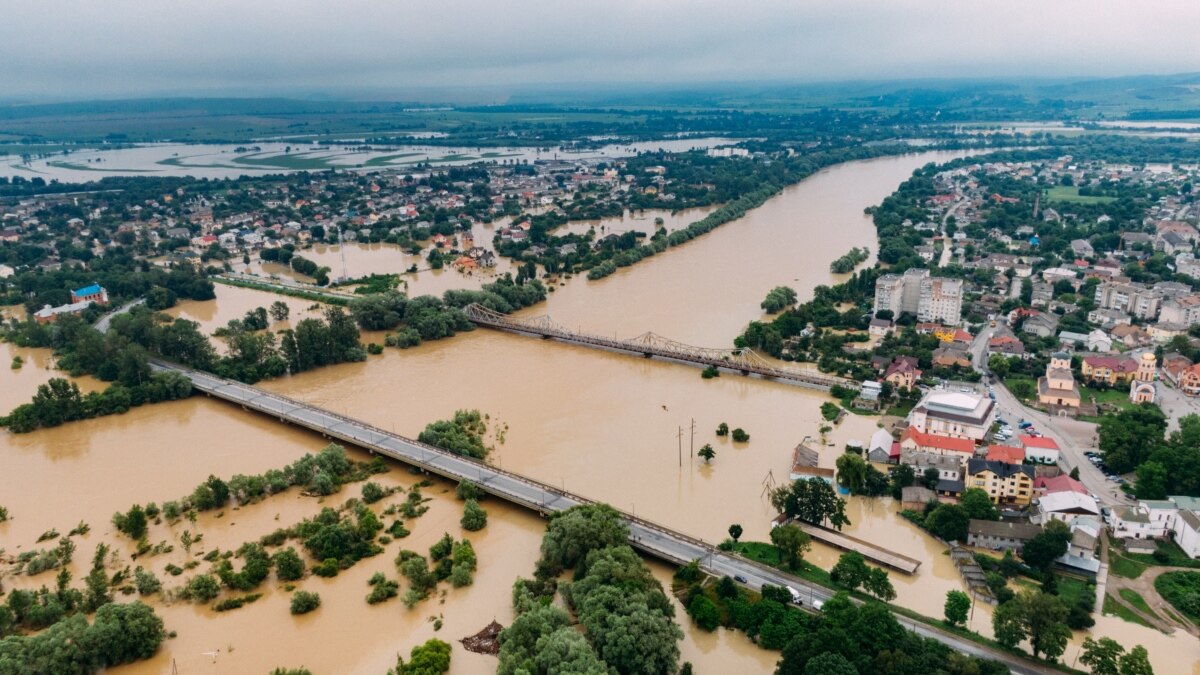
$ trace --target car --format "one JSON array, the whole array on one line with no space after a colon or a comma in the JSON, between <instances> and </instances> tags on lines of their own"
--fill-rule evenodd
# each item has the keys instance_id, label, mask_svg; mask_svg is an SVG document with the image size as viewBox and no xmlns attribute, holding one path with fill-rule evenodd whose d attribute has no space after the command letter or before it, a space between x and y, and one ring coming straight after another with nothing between
<instances>
[{"instance_id":1,"label":"car","mask_svg":"<svg viewBox=\"0 0 1200 675\"><path fill-rule=\"evenodd\" d=\"M737 582L744 584L749 583L746 577L737 573L733 578Z\"/></svg>"},{"instance_id":2,"label":"car","mask_svg":"<svg viewBox=\"0 0 1200 675\"><path fill-rule=\"evenodd\" d=\"M823 611L824 601L817 599L819 600L814 600L813 604L813 608L818 611Z\"/></svg>"}]
</instances>

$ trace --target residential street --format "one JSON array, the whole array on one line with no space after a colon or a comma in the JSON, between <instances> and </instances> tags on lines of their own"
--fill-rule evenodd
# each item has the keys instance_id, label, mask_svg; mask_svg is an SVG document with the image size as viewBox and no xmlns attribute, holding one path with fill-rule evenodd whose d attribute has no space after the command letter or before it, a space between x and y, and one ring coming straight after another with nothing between
<instances>
[{"instance_id":1,"label":"residential street","mask_svg":"<svg viewBox=\"0 0 1200 675\"><path fill-rule=\"evenodd\" d=\"M1061 448L1061 462L1067 472L1078 466L1081 481L1089 491L1095 494L1103 504L1109 506L1130 503L1115 483L1111 482L1083 453L1088 450L1095 450L1097 441L1095 424L1069 418L1053 417L1025 406L1004 386L994 386L999 415L1014 426L1022 420L1032 421L1037 431L1054 440ZM972 359L975 367L986 375L986 346L996 329L988 327L976 336L972 344Z\"/></svg>"}]
</instances>

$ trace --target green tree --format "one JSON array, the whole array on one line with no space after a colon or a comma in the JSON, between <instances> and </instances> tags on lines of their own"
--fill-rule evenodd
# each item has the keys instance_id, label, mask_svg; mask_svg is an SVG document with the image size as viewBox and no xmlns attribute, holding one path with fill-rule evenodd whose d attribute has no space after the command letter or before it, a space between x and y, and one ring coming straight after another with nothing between
<instances>
[{"instance_id":1,"label":"green tree","mask_svg":"<svg viewBox=\"0 0 1200 675\"><path fill-rule=\"evenodd\" d=\"M1022 606L1022 619L1035 657L1043 656L1053 659L1061 656L1072 633L1066 623L1068 608L1064 602L1056 596L1045 593L1027 592L1016 599Z\"/></svg>"},{"instance_id":2,"label":"green tree","mask_svg":"<svg viewBox=\"0 0 1200 675\"><path fill-rule=\"evenodd\" d=\"M718 425L716 432L716 435L720 437L726 436L729 432L729 428L727 423L723 422Z\"/></svg>"},{"instance_id":3,"label":"green tree","mask_svg":"<svg viewBox=\"0 0 1200 675\"><path fill-rule=\"evenodd\" d=\"M896 593L885 570L881 568L871 568L867 579L864 585L866 591L885 602L889 602L895 599Z\"/></svg>"},{"instance_id":4,"label":"green tree","mask_svg":"<svg viewBox=\"0 0 1200 675\"><path fill-rule=\"evenodd\" d=\"M964 592L956 590L947 591L947 596L944 608L944 615L946 623L952 626L964 625L966 623L971 604L971 598Z\"/></svg>"},{"instance_id":5,"label":"green tree","mask_svg":"<svg viewBox=\"0 0 1200 675\"><path fill-rule=\"evenodd\" d=\"M1135 494L1139 500L1158 500L1166 498L1168 493L1168 472L1166 467L1158 461L1148 460L1137 467L1136 471L1137 477L1135 488Z\"/></svg>"},{"instance_id":6,"label":"green tree","mask_svg":"<svg viewBox=\"0 0 1200 675\"><path fill-rule=\"evenodd\" d=\"M1126 473L1132 471L1149 457L1151 453L1164 444L1164 434L1167 426L1165 414L1157 406L1146 403L1134 407L1121 409L1118 413L1103 416L1098 426L1099 446L1103 453L1106 466L1118 473Z\"/></svg>"},{"instance_id":7,"label":"green tree","mask_svg":"<svg viewBox=\"0 0 1200 675\"><path fill-rule=\"evenodd\" d=\"M837 480L840 485L856 495L863 492L869 466L861 456L851 453L844 453L838 457L835 463L837 471Z\"/></svg>"},{"instance_id":8,"label":"green tree","mask_svg":"<svg viewBox=\"0 0 1200 675\"><path fill-rule=\"evenodd\" d=\"M290 602L290 612L294 615L305 614L314 610L320 606L321 602L319 594L312 592L302 590L298 590L293 595Z\"/></svg>"},{"instance_id":9,"label":"green tree","mask_svg":"<svg viewBox=\"0 0 1200 675\"><path fill-rule=\"evenodd\" d=\"M1092 675L1120 675L1119 666L1120 657L1125 653L1124 647L1111 638L1102 638L1097 641L1087 636L1082 645L1082 652L1079 658L1079 662L1089 667Z\"/></svg>"},{"instance_id":10,"label":"green tree","mask_svg":"<svg viewBox=\"0 0 1200 675\"><path fill-rule=\"evenodd\" d=\"M593 550L626 544L629 536L628 529L618 512L606 505L588 505L575 507L552 515L541 545L541 564L549 571L557 572L577 565Z\"/></svg>"},{"instance_id":11,"label":"green tree","mask_svg":"<svg viewBox=\"0 0 1200 675\"><path fill-rule=\"evenodd\" d=\"M451 660L451 645L434 637L423 644L414 647L410 652L410 658L406 663L403 658L398 657L396 667L389 671L389 675L439 675L449 671Z\"/></svg>"},{"instance_id":12,"label":"green tree","mask_svg":"<svg viewBox=\"0 0 1200 675\"><path fill-rule=\"evenodd\" d=\"M294 581L303 577L305 569L305 563L296 552L294 548L289 547L274 554L272 561L274 565L277 578L282 581Z\"/></svg>"},{"instance_id":13,"label":"green tree","mask_svg":"<svg viewBox=\"0 0 1200 675\"><path fill-rule=\"evenodd\" d=\"M859 675L859 670L844 656L835 652L826 652L809 659L804 669L804 675Z\"/></svg>"},{"instance_id":14,"label":"green tree","mask_svg":"<svg viewBox=\"0 0 1200 675\"><path fill-rule=\"evenodd\" d=\"M201 574L191 578L184 587L181 593L181 597L203 604L208 603L219 595L220 591L220 586L216 579L211 575L207 574Z\"/></svg>"},{"instance_id":15,"label":"green tree","mask_svg":"<svg viewBox=\"0 0 1200 675\"><path fill-rule=\"evenodd\" d=\"M833 582L851 591L855 591L866 583L870 576L870 567L866 564L864 556L857 552L851 551L842 554L836 564L830 571L830 577Z\"/></svg>"},{"instance_id":16,"label":"green tree","mask_svg":"<svg viewBox=\"0 0 1200 675\"><path fill-rule=\"evenodd\" d=\"M720 616L717 606L706 596L701 593L695 593L687 608L687 612L701 629L711 632L720 625Z\"/></svg>"},{"instance_id":17,"label":"green tree","mask_svg":"<svg viewBox=\"0 0 1200 675\"><path fill-rule=\"evenodd\" d=\"M483 529L487 524L487 512L473 499L467 499L464 505L464 512L459 524L467 531L477 531Z\"/></svg>"},{"instance_id":18,"label":"green tree","mask_svg":"<svg viewBox=\"0 0 1200 675\"><path fill-rule=\"evenodd\" d=\"M994 637L999 644L1008 649L1014 649L1027 635L1024 623L1023 611L1019 599L1014 599L997 606L993 612L992 620Z\"/></svg>"},{"instance_id":19,"label":"green tree","mask_svg":"<svg viewBox=\"0 0 1200 675\"><path fill-rule=\"evenodd\" d=\"M1120 675L1153 675L1153 670L1148 657L1148 651L1141 645L1137 645L1120 658Z\"/></svg>"},{"instance_id":20,"label":"green tree","mask_svg":"<svg viewBox=\"0 0 1200 675\"><path fill-rule=\"evenodd\" d=\"M925 487L932 490L936 489L940 480L940 471L935 467L927 467L923 473L922 482Z\"/></svg>"},{"instance_id":21,"label":"green tree","mask_svg":"<svg viewBox=\"0 0 1200 675\"><path fill-rule=\"evenodd\" d=\"M703 460L704 458L706 464L710 462L716 456L716 452L711 444L704 444L697 453Z\"/></svg>"},{"instance_id":22,"label":"green tree","mask_svg":"<svg viewBox=\"0 0 1200 675\"><path fill-rule=\"evenodd\" d=\"M739 524L733 524L728 527L728 532L731 538L736 542L740 539L740 537L743 533L743 527Z\"/></svg>"},{"instance_id":23,"label":"green tree","mask_svg":"<svg viewBox=\"0 0 1200 675\"><path fill-rule=\"evenodd\" d=\"M803 559L804 554L811 548L811 538L798 526L790 524L773 527L770 533L770 541L779 549L782 560L789 567L794 569L799 566Z\"/></svg>"},{"instance_id":24,"label":"green tree","mask_svg":"<svg viewBox=\"0 0 1200 675\"><path fill-rule=\"evenodd\" d=\"M925 518L925 526L936 536L946 541L952 541L965 542L967 538L970 517L963 507L953 504L940 504Z\"/></svg>"},{"instance_id":25,"label":"green tree","mask_svg":"<svg viewBox=\"0 0 1200 675\"><path fill-rule=\"evenodd\" d=\"M1041 570L1048 570L1054 560L1067 553L1071 536L1069 527L1061 521L1052 519L1044 526L1042 531L1026 542L1022 549L1022 559L1031 567Z\"/></svg>"},{"instance_id":26,"label":"green tree","mask_svg":"<svg viewBox=\"0 0 1200 675\"><path fill-rule=\"evenodd\" d=\"M962 494L960 504L971 519L986 520L999 520L999 511L991 501L986 491L980 488L971 487L965 490Z\"/></svg>"},{"instance_id":27,"label":"green tree","mask_svg":"<svg viewBox=\"0 0 1200 675\"><path fill-rule=\"evenodd\" d=\"M284 301L274 301L270 307L269 312L272 319L277 322L284 321L288 319L290 312L289 306Z\"/></svg>"}]
</instances>

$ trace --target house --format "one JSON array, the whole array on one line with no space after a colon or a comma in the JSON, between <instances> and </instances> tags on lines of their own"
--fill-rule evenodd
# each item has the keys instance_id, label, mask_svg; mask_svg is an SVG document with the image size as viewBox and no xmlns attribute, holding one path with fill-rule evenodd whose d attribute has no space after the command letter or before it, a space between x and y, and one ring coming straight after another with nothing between
<instances>
[{"instance_id":1,"label":"house","mask_svg":"<svg viewBox=\"0 0 1200 675\"><path fill-rule=\"evenodd\" d=\"M1034 483L1035 493L1042 495L1065 491L1071 491L1083 494L1089 494L1089 492L1083 484L1066 474L1062 474L1052 477L1037 477Z\"/></svg>"},{"instance_id":2,"label":"house","mask_svg":"<svg viewBox=\"0 0 1200 675\"><path fill-rule=\"evenodd\" d=\"M1189 358L1176 352L1164 354L1163 361L1162 371L1164 378L1174 384L1178 385L1178 378L1181 373L1193 364Z\"/></svg>"},{"instance_id":3,"label":"house","mask_svg":"<svg viewBox=\"0 0 1200 675\"><path fill-rule=\"evenodd\" d=\"M1067 555L1086 559L1094 558L1097 546L1100 540L1100 536L1103 529L1103 525L1099 518L1085 515L1079 515L1070 522L1070 529L1072 538L1069 544Z\"/></svg>"},{"instance_id":4,"label":"house","mask_svg":"<svg viewBox=\"0 0 1200 675\"><path fill-rule=\"evenodd\" d=\"M1094 498L1087 494L1066 490L1042 495L1036 499L1031 520L1043 526L1051 520L1058 520L1068 524L1078 516L1100 517L1100 509Z\"/></svg>"},{"instance_id":5,"label":"house","mask_svg":"<svg viewBox=\"0 0 1200 675\"><path fill-rule=\"evenodd\" d=\"M1181 510L1175 520L1172 530L1175 542L1188 556L1194 559L1200 557L1200 509L1196 510Z\"/></svg>"},{"instance_id":6,"label":"house","mask_svg":"<svg viewBox=\"0 0 1200 675\"><path fill-rule=\"evenodd\" d=\"M106 289L96 284L91 285L75 290L71 292L71 303L95 303L101 305L106 305L109 299Z\"/></svg>"},{"instance_id":7,"label":"house","mask_svg":"<svg viewBox=\"0 0 1200 675\"><path fill-rule=\"evenodd\" d=\"M54 307L47 304L41 309L34 313L34 318L37 323L47 323L56 321L59 316L67 314L77 315L89 307L93 303L89 302L77 302Z\"/></svg>"},{"instance_id":8,"label":"house","mask_svg":"<svg viewBox=\"0 0 1200 675\"><path fill-rule=\"evenodd\" d=\"M1060 320L1057 315L1050 313L1040 313L1025 320L1022 326L1022 332L1030 333L1039 337L1049 337L1056 334Z\"/></svg>"},{"instance_id":9,"label":"house","mask_svg":"<svg viewBox=\"0 0 1200 675\"><path fill-rule=\"evenodd\" d=\"M1152 342L1150 334L1139 326L1127 325L1118 325L1110 330L1110 334L1114 340L1118 341L1128 347L1138 347L1147 345Z\"/></svg>"},{"instance_id":10,"label":"house","mask_svg":"<svg viewBox=\"0 0 1200 675\"><path fill-rule=\"evenodd\" d=\"M905 356L899 356L894 360L884 375L883 380L890 383L894 387L898 389L911 389L921 377L922 371L917 368L917 357Z\"/></svg>"},{"instance_id":11,"label":"house","mask_svg":"<svg viewBox=\"0 0 1200 675\"><path fill-rule=\"evenodd\" d=\"M874 318L869 322L868 331L869 335L873 337L882 337L894 332L894 322L889 319Z\"/></svg>"},{"instance_id":12,"label":"house","mask_svg":"<svg viewBox=\"0 0 1200 675\"><path fill-rule=\"evenodd\" d=\"M927 393L910 413L908 419L910 426L923 433L967 439L977 442L981 441L990 429L995 418L996 410L995 400L972 393L935 390Z\"/></svg>"},{"instance_id":13,"label":"house","mask_svg":"<svg viewBox=\"0 0 1200 675\"><path fill-rule=\"evenodd\" d=\"M941 480L960 480L962 476L962 466L964 459L974 455L974 443L967 439L959 439L922 433L910 427L906 430L899 443L899 453L898 463L911 466L920 474L931 467L937 469Z\"/></svg>"},{"instance_id":14,"label":"house","mask_svg":"<svg viewBox=\"0 0 1200 675\"><path fill-rule=\"evenodd\" d=\"M1024 464L1025 454L1024 448L1000 445L991 445L987 448L986 457L987 460L1001 462L1011 464Z\"/></svg>"},{"instance_id":15,"label":"house","mask_svg":"<svg viewBox=\"0 0 1200 675\"><path fill-rule=\"evenodd\" d=\"M1063 331L1058 334L1060 346L1066 349L1077 349L1075 348L1085 349L1088 336L1085 334L1067 331Z\"/></svg>"},{"instance_id":16,"label":"house","mask_svg":"<svg viewBox=\"0 0 1200 675\"><path fill-rule=\"evenodd\" d=\"M1024 345L1020 340L1012 336L1005 335L991 338L988 343L987 353L989 357L995 354L999 354L1008 357L1014 356L1024 359L1028 358Z\"/></svg>"},{"instance_id":17,"label":"house","mask_svg":"<svg viewBox=\"0 0 1200 675\"><path fill-rule=\"evenodd\" d=\"M967 478L965 483L968 488L980 488L987 492L992 502L998 504L1027 505L1031 502L1033 495L1034 468L1026 465L1015 465L981 459L972 458L967 461Z\"/></svg>"},{"instance_id":18,"label":"house","mask_svg":"<svg viewBox=\"0 0 1200 675\"><path fill-rule=\"evenodd\" d=\"M901 503L903 509L920 510L929 502L936 500L937 496L935 492L923 486L914 485L902 488Z\"/></svg>"},{"instance_id":19,"label":"house","mask_svg":"<svg viewBox=\"0 0 1200 675\"><path fill-rule=\"evenodd\" d=\"M1138 363L1129 357L1084 356L1081 363L1081 377L1090 383L1101 383L1113 386L1120 384L1124 385L1132 380L1138 368Z\"/></svg>"},{"instance_id":20,"label":"house","mask_svg":"<svg viewBox=\"0 0 1200 675\"><path fill-rule=\"evenodd\" d=\"M1186 395L1191 396L1200 396L1200 364L1196 364L1188 367L1180 371L1177 381L1177 385L1180 391Z\"/></svg>"},{"instance_id":21,"label":"house","mask_svg":"<svg viewBox=\"0 0 1200 675\"><path fill-rule=\"evenodd\" d=\"M1127 313L1116 310L1106 309L1095 309L1088 313L1087 318L1089 323L1100 325L1102 328L1111 329L1115 326L1122 325L1129 325L1131 322L1131 318Z\"/></svg>"},{"instance_id":22,"label":"house","mask_svg":"<svg viewBox=\"0 0 1200 675\"><path fill-rule=\"evenodd\" d=\"M1037 462L1045 464L1057 464L1060 453L1060 447L1053 439L1043 436L1019 435L1017 440L1024 453L1025 459L1032 462Z\"/></svg>"},{"instance_id":23,"label":"house","mask_svg":"<svg viewBox=\"0 0 1200 675\"><path fill-rule=\"evenodd\" d=\"M1176 337L1183 335L1187 335L1188 327L1182 324L1159 322L1149 326L1148 333L1152 341L1157 344L1166 344Z\"/></svg>"},{"instance_id":24,"label":"house","mask_svg":"<svg viewBox=\"0 0 1200 675\"><path fill-rule=\"evenodd\" d=\"M960 346L951 346L941 347L933 351L932 358L933 365L943 367L956 367L967 368L971 367L972 363L970 355L968 351Z\"/></svg>"},{"instance_id":25,"label":"house","mask_svg":"<svg viewBox=\"0 0 1200 675\"><path fill-rule=\"evenodd\" d=\"M873 435L868 445L866 452L866 457L869 461L880 463L891 463L892 447L895 443L890 432L884 429L878 429Z\"/></svg>"},{"instance_id":26,"label":"house","mask_svg":"<svg viewBox=\"0 0 1200 675\"><path fill-rule=\"evenodd\" d=\"M1041 532L1041 527L1028 523L971 519L969 523L967 545L996 550L1012 550L1020 554L1025 542L1031 540Z\"/></svg>"}]
</instances>

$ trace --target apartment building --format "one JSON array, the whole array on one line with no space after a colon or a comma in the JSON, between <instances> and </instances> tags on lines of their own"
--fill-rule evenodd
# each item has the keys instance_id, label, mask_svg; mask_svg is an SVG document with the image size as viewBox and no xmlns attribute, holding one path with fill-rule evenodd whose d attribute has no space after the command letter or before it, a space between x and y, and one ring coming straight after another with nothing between
<instances>
[{"instance_id":1,"label":"apartment building","mask_svg":"<svg viewBox=\"0 0 1200 675\"><path fill-rule=\"evenodd\" d=\"M1097 286L1095 294L1095 302L1098 307L1125 312L1139 319L1151 319L1157 317L1162 307L1163 296L1161 292L1138 283L1104 282Z\"/></svg>"},{"instance_id":2,"label":"apartment building","mask_svg":"<svg viewBox=\"0 0 1200 675\"><path fill-rule=\"evenodd\" d=\"M876 280L874 311L890 310L896 317L905 312L915 315L921 322L936 322L954 325L958 323L961 315L964 283L960 280L929 276L929 270L915 268L906 271L903 275L885 274Z\"/></svg>"}]
</instances>

